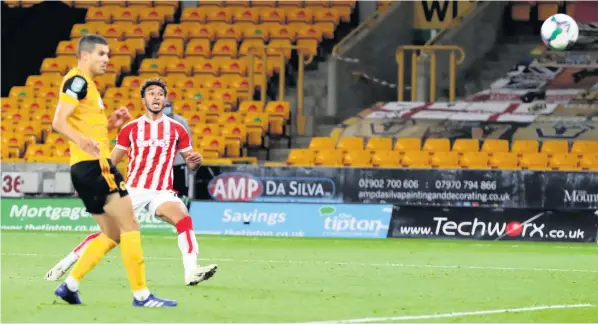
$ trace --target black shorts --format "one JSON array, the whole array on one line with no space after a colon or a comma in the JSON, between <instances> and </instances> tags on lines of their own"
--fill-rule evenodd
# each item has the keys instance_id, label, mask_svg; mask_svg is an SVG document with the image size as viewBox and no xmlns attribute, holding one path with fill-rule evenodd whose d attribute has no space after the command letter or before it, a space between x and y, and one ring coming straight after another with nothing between
<instances>
[{"instance_id":1,"label":"black shorts","mask_svg":"<svg viewBox=\"0 0 598 324\"><path fill-rule=\"evenodd\" d=\"M77 193L82 200L88 212L92 214L100 214L104 213L104 207L108 195L117 192L123 197L128 195L124 179L122 175L111 162L109 159L99 159L101 160L83 161L75 164L71 166L71 176L72 182Z\"/></svg>"},{"instance_id":2,"label":"black shorts","mask_svg":"<svg viewBox=\"0 0 598 324\"><path fill-rule=\"evenodd\" d=\"M173 167L173 189L177 191L179 197L184 197L188 195L188 193L186 165L177 165Z\"/></svg>"}]
</instances>

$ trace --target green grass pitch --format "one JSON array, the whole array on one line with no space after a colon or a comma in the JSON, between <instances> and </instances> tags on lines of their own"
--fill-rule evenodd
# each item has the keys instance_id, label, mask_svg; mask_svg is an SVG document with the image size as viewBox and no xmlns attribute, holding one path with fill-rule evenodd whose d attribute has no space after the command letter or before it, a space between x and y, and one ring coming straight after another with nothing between
<instances>
[{"instance_id":1,"label":"green grass pitch","mask_svg":"<svg viewBox=\"0 0 598 324\"><path fill-rule=\"evenodd\" d=\"M81 295L84 305L72 306L56 300L52 292L58 283L43 281L44 273L82 239L85 234L3 232L1 236L2 261L1 270L1 322L165 322L176 323L199 322L309 322L371 318L375 321L390 317L425 315L418 322L598 322L598 307L569 308L511 312L505 310L537 306L584 304L598 305L598 248L592 244L554 244L434 240L359 240L226 237L199 236L201 263L219 263L220 269L214 278L195 287L184 287L180 255L174 235L144 236L143 240L149 286L159 297L178 299L179 309L136 309L131 306L132 297L117 247L81 283ZM460 312L476 312L499 309L495 314L453 314ZM424 317L433 314L449 314L449 317Z\"/></svg>"}]
</instances>

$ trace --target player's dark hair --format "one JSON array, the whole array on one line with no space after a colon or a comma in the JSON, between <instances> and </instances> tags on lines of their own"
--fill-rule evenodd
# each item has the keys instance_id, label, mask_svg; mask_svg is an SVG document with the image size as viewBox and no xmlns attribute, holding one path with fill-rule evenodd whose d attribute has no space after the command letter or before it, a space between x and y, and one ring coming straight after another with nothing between
<instances>
[{"instance_id":1,"label":"player's dark hair","mask_svg":"<svg viewBox=\"0 0 598 324\"><path fill-rule=\"evenodd\" d=\"M141 97L143 98L147 89L151 86L158 86L162 88L166 97L167 93L167 89L166 84L161 78L157 77L155 78L146 79L141 86L140 91Z\"/></svg>"},{"instance_id":2,"label":"player's dark hair","mask_svg":"<svg viewBox=\"0 0 598 324\"><path fill-rule=\"evenodd\" d=\"M77 57L80 57L82 51L93 52L94 49L97 44L104 45L108 45L108 44L107 40L103 37L99 35L93 34L87 34L79 39L78 44L77 53Z\"/></svg>"}]
</instances>

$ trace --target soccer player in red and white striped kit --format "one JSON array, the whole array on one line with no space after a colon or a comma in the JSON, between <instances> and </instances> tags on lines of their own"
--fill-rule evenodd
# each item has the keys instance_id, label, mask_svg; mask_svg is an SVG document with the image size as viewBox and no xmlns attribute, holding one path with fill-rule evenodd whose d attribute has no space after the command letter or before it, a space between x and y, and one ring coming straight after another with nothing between
<instances>
[{"instance_id":1,"label":"soccer player in red and white striped kit","mask_svg":"<svg viewBox=\"0 0 598 324\"><path fill-rule=\"evenodd\" d=\"M136 216L143 209L175 226L178 233L178 245L181 251L184 268L185 284L192 286L210 278L216 273L217 265L213 264L203 267L198 265L198 244L193 229L192 220L185 205L172 189L173 179L173 163L178 150L190 168L195 169L201 164L202 158L200 154L193 151L189 134L183 125L163 114L167 92L166 84L159 78L145 80L141 88L142 100L146 108L146 114L124 125L119 132L116 145L111 154L111 163L116 166L128 153L129 160L126 186L133 203ZM46 280L58 280L78 259L85 248L99 233L95 233L88 236L71 252L54 266L45 276Z\"/></svg>"}]
</instances>

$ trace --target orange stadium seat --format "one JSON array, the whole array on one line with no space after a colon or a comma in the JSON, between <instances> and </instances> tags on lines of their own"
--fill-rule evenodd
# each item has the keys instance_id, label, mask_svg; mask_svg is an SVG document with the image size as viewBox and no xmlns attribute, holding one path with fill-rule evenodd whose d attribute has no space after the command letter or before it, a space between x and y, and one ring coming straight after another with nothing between
<instances>
[{"instance_id":1,"label":"orange stadium seat","mask_svg":"<svg viewBox=\"0 0 598 324\"><path fill-rule=\"evenodd\" d=\"M15 98L19 100L20 100L24 98L34 98L35 96L35 92L33 88L26 87L22 86L12 86L11 89L9 93L9 97Z\"/></svg>"},{"instance_id":2,"label":"orange stadium seat","mask_svg":"<svg viewBox=\"0 0 598 324\"><path fill-rule=\"evenodd\" d=\"M37 90L37 98L43 100L50 101L58 99L59 95L59 91L58 87L50 87L46 88L41 88Z\"/></svg>"},{"instance_id":3,"label":"orange stadium seat","mask_svg":"<svg viewBox=\"0 0 598 324\"><path fill-rule=\"evenodd\" d=\"M268 56L275 56L281 55L287 60L291 59L292 46L291 41L287 39L274 39L269 42L267 52Z\"/></svg>"},{"instance_id":4,"label":"orange stadium seat","mask_svg":"<svg viewBox=\"0 0 598 324\"><path fill-rule=\"evenodd\" d=\"M315 40L319 43L322 39L323 35L323 31L321 30L316 26L309 24L294 24L293 26L297 33L297 39L300 40Z\"/></svg>"},{"instance_id":5,"label":"orange stadium seat","mask_svg":"<svg viewBox=\"0 0 598 324\"><path fill-rule=\"evenodd\" d=\"M240 56L248 55L252 53L258 56L262 56L265 47L263 39L259 39L255 38L256 39L245 39L241 44L239 48L239 52ZM260 69L256 69L255 71L261 71Z\"/></svg>"},{"instance_id":6,"label":"orange stadium seat","mask_svg":"<svg viewBox=\"0 0 598 324\"><path fill-rule=\"evenodd\" d=\"M224 103L220 101L205 100L207 101L202 101L198 106L198 111L202 111L206 113L206 118L207 116L208 120L212 120L217 121L220 115L224 113L225 111Z\"/></svg>"},{"instance_id":7,"label":"orange stadium seat","mask_svg":"<svg viewBox=\"0 0 598 324\"><path fill-rule=\"evenodd\" d=\"M262 146L264 137L269 128L268 115L263 113L248 113L243 120L247 128L247 134L248 144L252 146Z\"/></svg>"},{"instance_id":8,"label":"orange stadium seat","mask_svg":"<svg viewBox=\"0 0 598 324\"><path fill-rule=\"evenodd\" d=\"M336 9L332 8L326 8L324 9L319 9L315 10L314 15L314 20L316 23L323 22L333 23L334 25L338 25L340 22L340 17L339 13Z\"/></svg>"},{"instance_id":9,"label":"orange stadium seat","mask_svg":"<svg viewBox=\"0 0 598 324\"><path fill-rule=\"evenodd\" d=\"M92 7L87 10L85 21L86 19L86 22L100 22L111 23L112 21L112 10L111 8L101 7Z\"/></svg>"},{"instance_id":10,"label":"orange stadium seat","mask_svg":"<svg viewBox=\"0 0 598 324\"><path fill-rule=\"evenodd\" d=\"M454 143L453 144L452 151L455 152L461 153L470 152L478 152L479 150L479 141L476 139L456 139Z\"/></svg>"},{"instance_id":11,"label":"orange stadium seat","mask_svg":"<svg viewBox=\"0 0 598 324\"><path fill-rule=\"evenodd\" d=\"M74 41L60 41L57 47L56 51L56 55L73 56L77 55L76 54L77 48L77 43Z\"/></svg>"},{"instance_id":12,"label":"orange stadium seat","mask_svg":"<svg viewBox=\"0 0 598 324\"><path fill-rule=\"evenodd\" d=\"M226 59L221 61L221 74L236 74L242 76L246 76L248 73L248 67L247 60L243 59Z\"/></svg>"},{"instance_id":13,"label":"orange stadium seat","mask_svg":"<svg viewBox=\"0 0 598 324\"><path fill-rule=\"evenodd\" d=\"M347 151L344 156L342 164L345 166L354 167L371 167L371 155L366 152L362 150L354 150L352 151Z\"/></svg>"},{"instance_id":14,"label":"orange stadium seat","mask_svg":"<svg viewBox=\"0 0 598 324\"><path fill-rule=\"evenodd\" d=\"M549 168L553 170L570 171L581 170L581 167L579 165L579 158L576 154L568 153L554 153L549 158L548 164Z\"/></svg>"},{"instance_id":15,"label":"orange stadium seat","mask_svg":"<svg viewBox=\"0 0 598 324\"><path fill-rule=\"evenodd\" d=\"M222 124L222 125L227 124L243 124L244 116L238 113L228 112L219 115L217 123Z\"/></svg>"},{"instance_id":16,"label":"orange stadium seat","mask_svg":"<svg viewBox=\"0 0 598 324\"><path fill-rule=\"evenodd\" d=\"M420 138L398 138L393 149L400 152L415 151L420 151L421 149L421 142L422 142Z\"/></svg>"},{"instance_id":17,"label":"orange stadium seat","mask_svg":"<svg viewBox=\"0 0 598 324\"><path fill-rule=\"evenodd\" d=\"M508 140L498 139L485 139L481 150L482 152L486 152L492 155L496 153L502 153L509 152L509 144Z\"/></svg>"},{"instance_id":18,"label":"orange stadium seat","mask_svg":"<svg viewBox=\"0 0 598 324\"><path fill-rule=\"evenodd\" d=\"M218 39L214 44L212 51L212 56L226 56L235 58L238 54L238 48L236 40L228 39Z\"/></svg>"},{"instance_id":19,"label":"orange stadium seat","mask_svg":"<svg viewBox=\"0 0 598 324\"><path fill-rule=\"evenodd\" d=\"M334 37L335 28L335 24L331 22L317 22L313 25L322 32L322 36L327 39L333 39Z\"/></svg>"},{"instance_id":20,"label":"orange stadium seat","mask_svg":"<svg viewBox=\"0 0 598 324\"><path fill-rule=\"evenodd\" d=\"M175 80L169 79L173 76L169 74L168 78L169 78L167 82L171 87L174 86L175 88L184 89L190 89L199 88L200 86L200 78L196 76L190 77L186 77L184 76Z\"/></svg>"},{"instance_id":21,"label":"orange stadium seat","mask_svg":"<svg viewBox=\"0 0 598 324\"><path fill-rule=\"evenodd\" d=\"M462 168L471 169L485 169L490 168L489 161L490 157L488 153L484 152L464 152L460 160L460 164Z\"/></svg>"},{"instance_id":22,"label":"orange stadium seat","mask_svg":"<svg viewBox=\"0 0 598 324\"><path fill-rule=\"evenodd\" d=\"M150 0L132 0L134 1L128 0L127 2L127 6L130 7L139 7L137 6L146 7L150 7L152 6L154 1ZM157 1L156 4L160 4L161 2L162 1Z\"/></svg>"},{"instance_id":23,"label":"orange stadium seat","mask_svg":"<svg viewBox=\"0 0 598 324\"><path fill-rule=\"evenodd\" d=\"M287 40L291 42L295 42L297 34L297 33L298 32L288 25L277 25L275 24L269 28L270 39L274 40L275 39L280 39Z\"/></svg>"},{"instance_id":24,"label":"orange stadium seat","mask_svg":"<svg viewBox=\"0 0 598 324\"><path fill-rule=\"evenodd\" d=\"M539 143L535 140L514 140L512 143L511 152L518 153L516 154L521 155L527 153L537 153L539 148Z\"/></svg>"},{"instance_id":25,"label":"orange stadium seat","mask_svg":"<svg viewBox=\"0 0 598 324\"><path fill-rule=\"evenodd\" d=\"M210 96L212 100L217 100L222 101L227 105L229 105L233 107L236 107L238 103L238 96L235 90L231 89L214 89L212 92L211 96Z\"/></svg>"},{"instance_id":26,"label":"orange stadium seat","mask_svg":"<svg viewBox=\"0 0 598 324\"><path fill-rule=\"evenodd\" d=\"M163 35L164 40L165 39L181 39L185 42L189 37L190 31L189 29L190 25L184 24L171 24L167 25Z\"/></svg>"},{"instance_id":27,"label":"orange stadium seat","mask_svg":"<svg viewBox=\"0 0 598 324\"><path fill-rule=\"evenodd\" d=\"M579 165L583 170L598 171L598 153L591 152L588 152L582 156L580 162L579 160Z\"/></svg>"},{"instance_id":28,"label":"orange stadium seat","mask_svg":"<svg viewBox=\"0 0 598 324\"><path fill-rule=\"evenodd\" d=\"M441 154L436 154L431 157L430 165L435 168L455 169L460 168L460 157L459 152L444 152Z\"/></svg>"},{"instance_id":29,"label":"orange stadium seat","mask_svg":"<svg viewBox=\"0 0 598 324\"><path fill-rule=\"evenodd\" d=\"M371 160L371 165L374 167L380 167L395 168L400 167L400 155L395 151L377 151L372 155Z\"/></svg>"},{"instance_id":30,"label":"orange stadium seat","mask_svg":"<svg viewBox=\"0 0 598 324\"><path fill-rule=\"evenodd\" d=\"M493 154L489 161L489 166L494 169L520 169L518 157L516 153L510 152L502 152L499 154Z\"/></svg>"},{"instance_id":31,"label":"orange stadium seat","mask_svg":"<svg viewBox=\"0 0 598 324\"><path fill-rule=\"evenodd\" d=\"M217 40L218 39L233 39L237 41L237 42L241 40L243 37L243 27L238 25L233 25L221 24L215 31Z\"/></svg>"},{"instance_id":32,"label":"orange stadium seat","mask_svg":"<svg viewBox=\"0 0 598 324\"><path fill-rule=\"evenodd\" d=\"M314 159L314 165L319 166L329 166L334 167L342 165L343 155L341 151L336 150L332 149L333 150L321 150L316 153Z\"/></svg>"},{"instance_id":33,"label":"orange stadium seat","mask_svg":"<svg viewBox=\"0 0 598 324\"><path fill-rule=\"evenodd\" d=\"M116 73L118 76L122 73L130 73L131 71L132 60L131 57L123 56L117 56L119 57L115 57L111 58L107 65L107 69L106 72L109 73Z\"/></svg>"},{"instance_id":34,"label":"orange stadium seat","mask_svg":"<svg viewBox=\"0 0 598 324\"><path fill-rule=\"evenodd\" d=\"M216 33L221 24L216 23L208 24L198 24L190 22L182 24L188 26L189 32L189 39L207 39L213 41L216 39Z\"/></svg>"},{"instance_id":35,"label":"orange stadium seat","mask_svg":"<svg viewBox=\"0 0 598 324\"><path fill-rule=\"evenodd\" d=\"M414 168L431 168L430 161L430 157L428 153L423 151L406 151L401 160L401 165L405 167Z\"/></svg>"},{"instance_id":36,"label":"orange stadium seat","mask_svg":"<svg viewBox=\"0 0 598 324\"><path fill-rule=\"evenodd\" d=\"M292 149L287 159L286 163L287 165L302 166L312 166L314 162L314 158L315 152L308 149Z\"/></svg>"},{"instance_id":37,"label":"orange stadium seat","mask_svg":"<svg viewBox=\"0 0 598 324\"><path fill-rule=\"evenodd\" d=\"M95 7L100 6L100 1L98 0L74 0L73 2L73 6L76 8L84 8Z\"/></svg>"},{"instance_id":38,"label":"orange stadium seat","mask_svg":"<svg viewBox=\"0 0 598 324\"><path fill-rule=\"evenodd\" d=\"M25 86L31 88L36 88L55 87L59 87L62 82L62 78L58 75L31 75L27 78Z\"/></svg>"},{"instance_id":39,"label":"orange stadium seat","mask_svg":"<svg viewBox=\"0 0 598 324\"><path fill-rule=\"evenodd\" d=\"M139 76L127 76L123 78L123 81L121 86L124 88L130 89L139 88L142 84L144 82L144 78L143 78Z\"/></svg>"},{"instance_id":40,"label":"orange stadium seat","mask_svg":"<svg viewBox=\"0 0 598 324\"><path fill-rule=\"evenodd\" d=\"M598 141L584 140L577 140L573 142L570 152L576 154L581 157L583 155L588 153L589 152L598 152Z\"/></svg>"},{"instance_id":41,"label":"orange stadium seat","mask_svg":"<svg viewBox=\"0 0 598 324\"><path fill-rule=\"evenodd\" d=\"M350 152L358 151L362 154L366 153L363 151L364 147L364 139L361 137L344 137L339 140L339 141L337 145L337 149L340 150L345 153Z\"/></svg>"},{"instance_id":42,"label":"orange stadium seat","mask_svg":"<svg viewBox=\"0 0 598 324\"><path fill-rule=\"evenodd\" d=\"M258 24L259 20L259 9L255 8L250 8L246 7L238 10L234 12L233 18L235 22L235 23L244 22L249 22L254 24Z\"/></svg>"},{"instance_id":43,"label":"orange stadium seat","mask_svg":"<svg viewBox=\"0 0 598 324\"><path fill-rule=\"evenodd\" d=\"M127 8L118 8L112 11L112 19L114 23L120 22L137 23L139 18L139 13L137 9L129 7L125 7Z\"/></svg>"},{"instance_id":44,"label":"orange stadium seat","mask_svg":"<svg viewBox=\"0 0 598 324\"><path fill-rule=\"evenodd\" d=\"M207 18L207 12L199 9L200 8L195 7L191 8L187 7L189 8L184 8L181 15L181 22L188 22L205 23Z\"/></svg>"},{"instance_id":45,"label":"orange stadium seat","mask_svg":"<svg viewBox=\"0 0 598 324\"><path fill-rule=\"evenodd\" d=\"M289 9L286 13L287 17L287 21L288 23L299 22L309 23L309 24L313 23L314 17L313 12L311 8L291 8L293 9Z\"/></svg>"},{"instance_id":46,"label":"orange stadium seat","mask_svg":"<svg viewBox=\"0 0 598 324\"><path fill-rule=\"evenodd\" d=\"M182 39L165 39L161 44L158 51L158 55L161 57L166 56L170 56L183 57L184 49L184 44Z\"/></svg>"},{"instance_id":47,"label":"orange stadium seat","mask_svg":"<svg viewBox=\"0 0 598 324\"><path fill-rule=\"evenodd\" d=\"M450 152L450 143L449 139L445 138L428 138L425 142L423 146L422 151L424 151L428 152L432 154L439 153Z\"/></svg>"},{"instance_id":48,"label":"orange stadium seat","mask_svg":"<svg viewBox=\"0 0 598 324\"><path fill-rule=\"evenodd\" d=\"M46 145L54 146L59 145L63 145L68 144L68 140L61 135L57 133L53 132L50 132L46 137L44 141Z\"/></svg>"},{"instance_id":49,"label":"orange stadium seat","mask_svg":"<svg viewBox=\"0 0 598 324\"><path fill-rule=\"evenodd\" d=\"M130 92L129 88L121 87L123 88L118 88L114 87L114 88L107 89L107 90L104 95L104 99L108 99L119 100L128 99L130 96Z\"/></svg>"},{"instance_id":50,"label":"orange stadium seat","mask_svg":"<svg viewBox=\"0 0 598 324\"><path fill-rule=\"evenodd\" d=\"M273 22L281 24L285 24L286 22L286 17L284 9L278 8L264 8L260 10L260 21L263 23L269 22Z\"/></svg>"},{"instance_id":51,"label":"orange stadium seat","mask_svg":"<svg viewBox=\"0 0 598 324\"><path fill-rule=\"evenodd\" d=\"M139 16L139 21L141 22L152 21L156 21L160 23L160 24L164 24L164 22L172 22L174 19L174 7L168 6L159 6L155 7L143 8L139 10L140 15Z\"/></svg>"},{"instance_id":52,"label":"orange stadium seat","mask_svg":"<svg viewBox=\"0 0 598 324\"><path fill-rule=\"evenodd\" d=\"M550 156L554 154L564 153L568 153L569 151L569 145L568 141L564 140L543 140L541 148L541 152L547 153Z\"/></svg>"},{"instance_id":53,"label":"orange stadium seat","mask_svg":"<svg viewBox=\"0 0 598 324\"><path fill-rule=\"evenodd\" d=\"M206 20L208 23L215 22L219 22L232 23L233 17L233 12L234 12L232 8L220 7L203 7L199 9L207 11L206 13Z\"/></svg>"},{"instance_id":54,"label":"orange stadium seat","mask_svg":"<svg viewBox=\"0 0 598 324\"><path fill-rule=\"evenodd\" d=\"M314 152L318 152L322 150L334 150L336 145L335 141L332 138L328 137L313 137L310 141L308 148Z\"/></svg>"},{"instance_id":55,"label":"orange stadium seat","mask_svg":"<svg viewBox=\"0 0 598 324\"><path fill-rule=\"evenodd\" d=\"M211 57L211 47L210 40L206 39L192 39L187 45L185 50L185 54L187 57L192 56L200 56L208 58Z\"/></svg>"},{"instance_id":56,"label":"orange stadium seat","mask_svg":"<svg viewBox=\"0 0 598 324\"><path fill-rule=\"evenodd\" d=\"M244 40L253 39L259 39L263 41L265 41L269 39L269 30L262 25L249 25L244 28L243 33L243 38Z\"/></svg>"},{"instance_id":57,"label":"orange stadium seat","mask_svg":"<svg viewBox=\"0 0 598 324\"><path fill-rule=\"evenodd\" d=\"M124 31L124 38L127 39L142 38L146 43L152 37L157 37L157 33L159 29L159 23L148 22L150 23L135 24L128 26Z\"/></svg>"},{"instance_id":58,"label":"orange stadium seat","mask_svg":"<svg viewBox=\"0 0 598 324\"><path fill-rule=\"evenodd\" d=\"M373 154L374 152L379 151L391 151L392 149L392 138L376 137L371 137L368 141L365 149Z\"/></svg>"},{"instance_id":59,"label":"orange stadium seat","mask_svg":"<svg viewBox=\"0 0 598 324\"><path fill-rule=\"evenodd\" d=\"M225 1L227 7L235 8L236 7L240 7L242 8L249 7L253 1L249 0L227 0L229 1Z\"/></svg>"},{"instance_id":60,"label":"orange stadium seat","mask_svg":"<svg viewBox=\"0 0 598 324\"><path fill-rule=\"evenodd\" d=\"M523 169L540 170L548 170L548 156L546 153L538 152L529 152L527 153L523 153L520 159L520 165Z\"/></svg>"}]
</instances>

